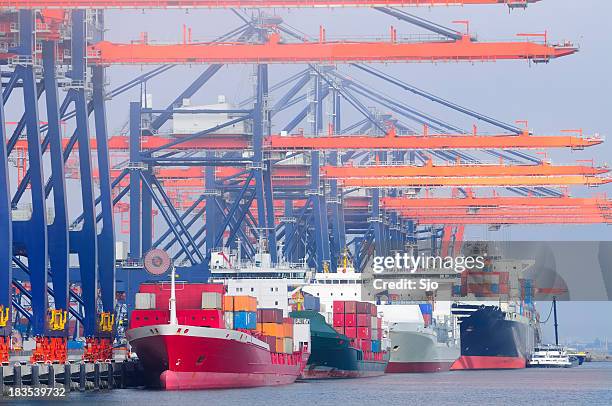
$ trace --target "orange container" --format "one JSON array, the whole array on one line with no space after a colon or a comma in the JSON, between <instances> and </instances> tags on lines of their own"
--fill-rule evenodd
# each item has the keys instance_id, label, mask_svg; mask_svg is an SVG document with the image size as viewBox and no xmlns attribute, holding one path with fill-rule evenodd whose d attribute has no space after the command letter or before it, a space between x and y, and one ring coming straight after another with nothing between
<instances>
[{"instance_id":1,"label":"orange container","mask_svg":"<svg viewBox=\"0 0 612 406\"><path fill-rule=\"evenodd\" d=\"M280 352L279 353L283 352L284 344L284 339L281 337L277 337L276 340L276 352Z\"/></svg>"},{"instance_id":2,"label":"orange container","mask_svg":"<svg viewBox=\"0 0 612 406\"><path fill-rule=\"evenodd\" d=\"M263 324L261 323L257 323L256 331L260 333L263 333Z\"/></svg>"},{"instance_id":3,"label":"orange container","mask_svg":"<svg viewBox=\"0 0 612 406\"><path fill-rule=\"evenodd\" d=\"M233 303L234 311L242 311L253 312L257 310L257 300L255 297L247 296L233 296Z\"/></svg>"},{"instance_id":4,"label":"orange container","mask_svg":"<svg viewBox=\"0 0 612 406\"><path fill-rule=\"evenodd\" d=\"M224 296L223 299L223 309L224 311L233 312L234 310L234 297L232 296Z\"/></svg>"},{"instance_id":5,"label":"orange container","mask_svg":"<svg viewBox=\"0 0 612 406\"><path fill-rule=\"evenodd\" d=\"M293 322L291 321L284 321L283 326L283 337L290 338L294 337L293 336Z\"/></svg>"},{"instance_id":6,"label":"orange container","mask_svg":"<svg viewBox=\"0 0 612 406\"><path fill-rule=\"evenodd\" d=\"M277 337L283 337L283 333L284 333L282 324L272 323L262 323L262 331L264 335L272 336Z\"/></svg>"}]
</instances>

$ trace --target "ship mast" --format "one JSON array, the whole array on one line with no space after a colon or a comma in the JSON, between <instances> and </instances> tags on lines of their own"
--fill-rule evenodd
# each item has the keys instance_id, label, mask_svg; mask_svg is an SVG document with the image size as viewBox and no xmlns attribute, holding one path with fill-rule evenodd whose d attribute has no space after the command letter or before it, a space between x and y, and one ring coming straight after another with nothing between
<instances>
[{"instance_id":1,"label":"ship mast","mask_svg":"<svg viewBox=\"0 0 612 406\"><path fill-rule=\"evenodd\" d=\"M557 346L559 345L558 328L557 310L556 303L556 297L553 297L553 306L554 320L555 340L555 345Z\"/></svg>"},{"instance_id":2,"label":"ship mast","mask_svg":"<svg viewBox=\"0 0 612 406\"><path fill-rule=\"evenodd\" d=\"M177 320L176 305L176 300L175 277L175 268L173 265L171 268L171 289L169 302L170 318L170 324L178 324Z\"/></svg>"}]
</instances>

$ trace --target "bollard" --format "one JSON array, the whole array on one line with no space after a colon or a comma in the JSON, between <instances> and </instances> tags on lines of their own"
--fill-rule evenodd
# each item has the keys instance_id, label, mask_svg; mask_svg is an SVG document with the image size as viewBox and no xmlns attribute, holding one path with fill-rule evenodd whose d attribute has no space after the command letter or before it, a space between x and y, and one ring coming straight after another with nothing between
<instances>
[{"instance_id":1,"label":"bollard","mask_svg":"<svg viewBox=\"0 0 612 406\"><path fill-rule=\"evenodd\" d=\"M47 384L47 387L50 388L54 388L55 386L55 376L54 365L52 364L48 364Z\"/></svg>"},{"instance_id":2,"label":"bollard","mask_svg":"<svg viewBox=\"0 0 612 406\"><path fill-rule=\"evenodd\" d=\"M71 391L71 364L67 362L64 366L64 387L67 394Z\"/></svg>"},{"instance_id":3,"label":"bollard","mask_svg":"<svg viewBox=\"0 0 612 406\"><path fill-rule=\"evenodd\" d=\"M35 388L41 387L40 386L40 375L39 377L40 371L39 367L40 368L38 364L33 364L31 367L31 386Z\"/></svg>"},{"instance_id":4,"label":"bollard","mask_svg":"<svg viewBox=\"0 0 612 406\"><path fill-rule=\"evenodd\" d=\"M79 391L85 391L86 389L86 367L85 363L81 362L79 365Z\"/></svg>"},{"instance_id":5,"label":"bollard","mask_svg":"<svg viewBox=\"0 0 612 406\"><path fill-rule=\"evenodd\" d=\"M17 363L15 365L14 363L13 380L13 386L16 390L18 388L21 389L22 387L21 366L21 365Z\"/></svg>"},{"instance_id":6,"label":"bollard","mask_svg":"<svg viewBox=\"0 0 612 406\"><path fill-rule=\"evenodd\" d=\"M94 378L93 382L94 386L94 390L99 390L100 388L100 363L96 361L94 365Z\"/></svg>"},{"instance_id":7,"label":"bollard","mask_svg":"<svg viewBox=\"0 0 612 406\"><path fill-rule=\"evenodd\" d=\"M114 367L113 362L109 362L108 364L107 383L107 389L113 389L114 385Z\"/></svg>"}]
</instances>

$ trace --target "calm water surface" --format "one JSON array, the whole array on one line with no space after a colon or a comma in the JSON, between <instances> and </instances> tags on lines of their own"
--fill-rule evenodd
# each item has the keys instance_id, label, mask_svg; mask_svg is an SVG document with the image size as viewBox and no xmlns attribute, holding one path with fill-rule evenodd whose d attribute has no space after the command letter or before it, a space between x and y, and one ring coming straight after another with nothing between
<instances>
[{"instance_id":1,"label":"calm water surface","mask_svg":"<svg viewBox=\"0 0 612 406\"><path fill-rule=\"evenodd\" d=\"M328 405L341 406L370 405L456 405L460 404L509 405L545 404L565 405L569 404L612 405L612 363L592 363L570 369L535 369L496 371L463 371L428 374L391 374L375 378L306 382L281 387L228 390L170 392L144 390L116 390L109 392L71 393L68 399L57 404L74 403L85 405L104 404L125 404L139 406L170 405L180 406L215 405L271 406L275 405L310 406Z\"/></svg>"}]
</instances>

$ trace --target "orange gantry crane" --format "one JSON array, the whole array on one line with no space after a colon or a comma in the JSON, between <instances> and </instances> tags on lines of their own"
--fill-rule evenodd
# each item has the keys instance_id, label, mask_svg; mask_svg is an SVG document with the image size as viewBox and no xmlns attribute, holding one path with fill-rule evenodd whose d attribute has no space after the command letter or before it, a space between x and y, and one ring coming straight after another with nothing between
<instances>
[{"instance_id":1,"label":"orange gantry crane","mask_svg":"<svg viewBox=\"0 0 612 406\"><path fill-rule=\"evenodd\" d=\"M329 42L322 38L315 42L282 42L279 34L275 32L268 37L266 42L260 44L238 43L192 43L170 44L132 43L115 43L104 41L91 45L88 50L88 61L93 64L111 65L116 64L146 64L243 63L337 63L364 62L424 62L447 61L491 61L515 59L522 59L543 62L575 53L578 49L570 43L555 45L527 41L505 42L477 42L468 35L464 35L458 40L450 39L431 42L399 42L395 40L362 42L348 40Z\"/></svg>"},{"instance_id":2,"label":"orange gantry crane","mask_svg":"<svg viewBox=\"0 0 612 406\"><path fill-rule=\"evenodd\" d=\"M522 197L495 196L491 197L476 197L471 194L464 198L453 197L445 198L441 197L421 198L393 197L385 197L381 199L382 206L386 209L403 209L428 208L432 209L457 208L471 208L476 209L488 207L529 207L533 208L544 207L564 207L571 208L604 207L608 209L612 209L612 200L607 199L606 196L586 198L579 198L566 196L554 197L536 197L532 196Z\"/></svg>"},{"instance_id":3,"label":"orange gantry crane","mask_svg":"<svg viewBox=\"0 0 612 406\"><path fill-rule=\"evenodd\" d=\"M539 164L522 165L486 164L479 164L435 165L429 161L423 166L409 165L341 166L325 166L321 168L321 172L325 177L342 179L359 178L434 177L468 177L543 176L581 175L592 176L609 173L607 168L584 165L571 165L555 166L543 161Z\"/></svg>"},{"instance_id":4,"label":"orange gantry crane","mask_svg":"<svg viewBox=\"0 0 612 406\"><path fill-rule=\"evenodd\" d=\"M564 148L580 149L601 144L603 140L597 137L584 137L578 130L576 135L531 135L526 131L519 135L505 134L480 135L475 132L471 134L430 134L426 131L421 135L398 136L392 128L385 136L376 137L360 135L340 136L292 136L272 135L269 139L269 146L275 150L370 150L374 149L387 150L410 150L479 149L491 149L495 148L506 149Z\"/></svg>"},{"instance_id":5,"label":"orange gantry crane","mask_svg":"<svg viewBox=\"0 0 612 406\"><path fill-rule=\"evenodd\" d=\"M568 148L579 150L601 144L603 139L595 136L571 135L531 135L527 132L520 135L502 134L481 135L477 134L430 134L426 132L420 135L396 135L395 130L390 130L386 136L364 135L336 136L313 136L301 134L291 135L271 135L264 140L265 147L275 151L344 150L427 150L515 149ZM205 149L212 150L245 150L251 146L251 136L242 134L209 134L200 138L193 139L177 144L171 145L166 149L179 150ZM169 144L182 135L173 136L149 136L141 138L141 146L143 150L159 148ZM129 147L129 138L126 134L109 137L109 150L127 151ZM27 141L18 139L15 150L27 150ZM92 150L97 148L96 139L90 141ZM66 137L63 141L65 148L69 141Z\"/></svg>"},{"instance_id":6,"label":"orange gantry crane","mask_svg":"<svg viewBox=\"0 0 612 406\"><path fill-rule=\"evenodd\" d=\"M562 176L476 176L432 177L427 177L423 176L417 177L373 178L351 178L339 180L342 184L347 187L380 188L407 187L501 187L523 186L527 187L534 186L567 186L572 185L593 186L599 186L612 182L612 178L606 178L581 175L564 175Z\"/></svg>"},{"instance_id":7,"label":"orange gantry crane","mask_svg":"<svg viewBox=\"0 0 612 406\"><path fill-rule=\"evenodd\" d=\"M523 7L541 0L0 0L0 8L33 9L51 9L55 8L66 9L84 8L89 9L175 9L192 9L203 8L207 9L220 8L298 8L321 7L354 7L409 6L422 6L426 7L433 6L492 5L496 4L507 5L511 7Z\"/></svg>"}]
</instances>

